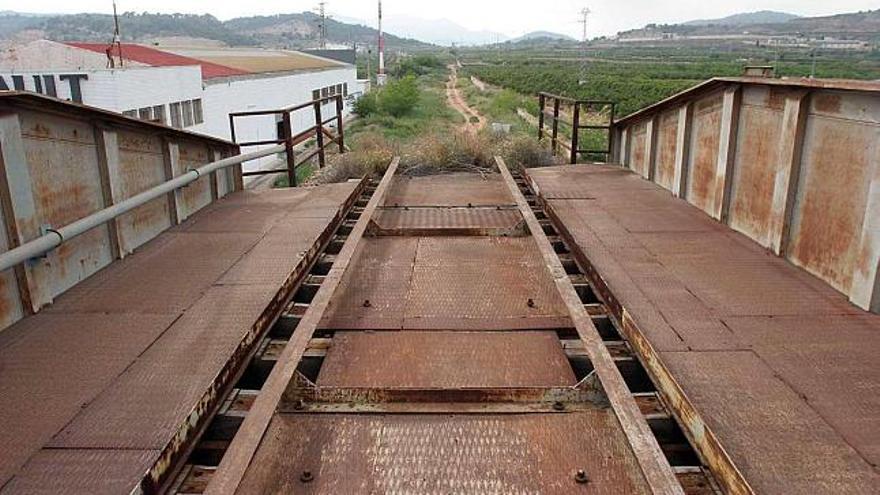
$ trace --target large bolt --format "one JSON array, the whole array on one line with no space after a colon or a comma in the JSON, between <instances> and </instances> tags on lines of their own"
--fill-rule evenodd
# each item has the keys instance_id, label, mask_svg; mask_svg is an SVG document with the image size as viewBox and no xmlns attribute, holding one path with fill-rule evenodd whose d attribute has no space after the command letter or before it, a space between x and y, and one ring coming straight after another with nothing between
<instances>
[{"instance_id":1,"label":"large bolt","mask_svg":"<svg viewBox=\"0 0 880 495\"><path fill-rule=\"evenodd\" d=\"M585 471L583 470L577 470L577 471L574 478L577 484L585 484L589 482L589 478Z\"/></svg>"},{"instance_id":2,"label":"large bolt","mask_svg":"<svg viewBox=\"0 0 880 495\"><path fill-rule=\"evenodd\" d=\"M531 298L530 297L527 301L527 306L530 308L534 308L535 306L535 301Z\"/></svg>"},{"instance_id":3,"label":"large bolt","mask_svg":"<svg viewBox=\"0 0 880 495\"><path fill-rule=\"evenodd\" d=\"M304 401L302 399L298 399L293 403L293 408L296 410L303 410L305 407Z\"/></svg>"},{"instance_id":4,"label":"large bolt","mask_svg":"<svg viewBox=\"0 0 880 495\"><path fill-rule=\"evenodd\" d=\"M364 301L363 306L363 307L367 308L371 307L371 303L368 299Z\"/></svg>"},{"instance_id":5,"label":"large bolt","mask_svg":"<svg viewBox=\"0 0 880 495\"><path fill-rule=\"evenodd\" d=\"M554 410L558 411L562 411L565 410L565 405L563 402L559 401L555 401L552 406Z\"/></svg>"},{"instance_id":6,"label":"large bolt","mask_svg":"<svg viewBox=\"0 0 880 495\"><path fill-rule=\"evenodd\" d=\"M300 481L304 483L308 483L314 480L314 477L311 471L307 470L305 470L301 473L300 477Z\"/></svg>"}]
</instances>

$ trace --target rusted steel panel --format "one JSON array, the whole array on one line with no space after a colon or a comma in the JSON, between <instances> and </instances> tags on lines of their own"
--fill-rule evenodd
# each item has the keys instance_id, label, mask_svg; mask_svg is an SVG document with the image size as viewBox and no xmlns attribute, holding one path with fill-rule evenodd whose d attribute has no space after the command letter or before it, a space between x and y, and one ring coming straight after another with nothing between
<instances>
[{"instance_id":1,"label":"rusted steel panel","mask_svg":"<svg viewBox=\"0 0 880 495\"><path fill-rule=\"evenodd\" d=\"M119 201L129 198L152 187L159 185L166 180L161 146L163 141L157 136L144 134L128 130L121 129L117 131L119 164L118 169L119 175L111 178ZM168 200L163 197L154 200L120 217L119 222L120 234L128 251L134 250L166 229L171 226Z\"/></svg>"},{"instance_id":2,"label":"rusted steel panel","mask_svg":"<svg viewBox=\"0 0 880 495\"><path fill-rule=\"evenodd\" d=\"M163 334L140 358L76 416L48 445L57 448L119 448L162 449L173 436L197 402L210 387L216 375L245 336L278 290L277 286L255 285L232 285L213 287Z\"/></svg>"},{"instance_id":3,"label":"rusted steel panel","mask_svg":"<svg viewBox=\"0 0 880 495\"><path fill-rule=\"evenodd\" d=\"M655 182L667 190L672 191L674 187L675 173L675 162L677 147L677 141L679 118L679 112L677 110L660 115L658 120L658 124L655 132L657 133L656 143Z\"/></svg>"},{"instance_id":4,"label":"rusted steel panel","mask_svg":"<svg viewBox=\"0 0 880 495\"><path fill-rule=\"evenodd\" d=\"M636 462L612 413L608 410L595 410L566 414L477 416L417 415L374 416L320 415L276 415L238 493L296 492L325 493L449 492L466 494L495 493L565 493L593 492L629 494L649 493ZM575 476L582 469L591 481L586 484L576 483ZM315 479L306 484L300 481L303 471L309 471Z\"/></svg>"},{"instance_id":5,"label":"rusted steel panel","mask_svg":"<svg viewBox=\"0 0 880 495\"><path fill-rule=\"evenodd\" d=\"M509 205L513 202L496 173L484 176L468 173L454 173L450 174L416 177L401 176L396 178L383 205L388 206L402 205L411 206L465 206L469 204L477 206Z\"/></svg>"},{"instance_id":6,"label":"rusted steel panel","mask_svg":"<svg viewBox=\"0 0 880 495\"><path fill-rule=\"evenodd\" d=\"M8 407L0 408L0 421L4 426L0 431L0 441L5 446L0 451L0 485L9 479L18 469L107 385L137 358L173 321L176 315L149 315L86 313L57 314L43 313L26 319L0 333L0 397Z\"/></svg>"},{"instance_id":7,"label":"rusted steel panel","mask_svg":"<svg viewBox=\"0 0 880 495\"><path fill-rule=\"evenodd\" d=\"M18 218L19 222L32 225L58 227L69 224L104 207L104 203L93 128L85 122L27 111L19 113L23 142L31 181L30 187L35 207L33 218ZM45 260L28 268L35 281L32 289L33 300L44 302L49 301L111 262L113 257L110 247L110 239L106 226L102 226L66 243L48 254Z\"/></svg>"},{"instance_id":8,"label":"rusted steel panel","mask_svg":"<svg viewBox=\"0 0 880 495\"><path fill-rule=\"evenodd\" d=\"M670 353L662 355L673 374L685 390L709 428L717 434L754 490L758 493L814 494L821 493L872 493L880 484L880 475L862 458L796 393L774 374L763 361L750 351L735 352L704 352Z\"/></svg>"},{"instance_id":9,"label":"rusted steel panel","mask_svg":"<svg viewBox=\"0 0 880 495\"><path fill-rule=\"evenodd\" d=\"M401 234L408 235L412 232L422 232L433 231L437 234L454 235L459 232L466 236L470 231L475 235L482 233L495 233L512 232L522 220L521 215L514 209L497 207L451 208L445 207L437 208L393 208L378 210L374 219L379 228L384 231L383 235L390 235Z\"/></svg>"},{"instance_id":10,"label":"rusted steel panel","mask_svg":"<svg viewBox=\"0 0 880 495\"><path fill-rule=\"evenodd\" d=\"M715 190L722 110L722 96L719 94L697 101L694 106L694 112L690 146L687 187L687 200L708 214L713 214L715 202Z\"/></svg>"},{"instance_id":11,"label":"rusted steel panel","mask_svg":"<svg viewBox=\"0 0 880 495\"><path fill-rule=\"evenodd\" d=\"M818 276L842 292L849 293L855 269L867 270L863 263L870 262L869 253L858 252L870 183L880 163L878 148L880 141L880 126L866 124L853 118L846 119L815 115L816 107L824 108L832 104L819 98L811 107L811 116L807 119L801 175L801 184L795 204L788 255L791 261Z\"/></svg>"},{"instance_id":12,"label":"rusted steel panel","mask_svg":"<svg viewBox=\"0 0 880 495\"><path fill-rule=\"evenodd\" d=\"M321 369L317 384L323 386L397 387L442 388L530 386L555 386L574 385L576 380L556 334L552 332L431 332L378 332L374 333L352 332L337 332Z\"/></svg>"},{"instance_id":13,"label":"rusted steel panel","mask_svg":"<svg viewBox=\"0 0 880 495\"><path fill-rule=\"evenodd\" d=\"M128 493L158 455L158 451L150 450L65 449L44 449L34 456L19 474L3 487L2 493L6 495L23 494L43 494L47 495L60 493L105 494Z\"/></svg>"},{"instance_id":14,"label":"rusted steel panel","mask_svg":"<svg viewBox=\"0 0 880 495\"><path fill-rule=\"evenodd\" d=\"M169 314L182 312L196 301L209 286L215 282L244 254L258 242L259 236L252 234L229 233L217 234L202 234L166 233L147 245L139 252L113 264L62 296L45 311L54 312L81 311L96 311L110 313L128 312Z\"/></svg>"},{"instance_id":15,"label":"rusted steel panel","mask_svg":"<svg viewBox=\"0 0 880 495\"><path fill-rule=\"evenodd\" d=\"M647 141L648 137L647 130L647 122L641 122L633 125L630 129L632 134L630 141L630 161L629 168L643 177L648 177L650 159L647 155Z\"/></svg>"},{"instance_id":16,"label":"rusted steel panel","mask_svg":"<svg viewBox=\"0 0 880 495\"><path fill-rule=\"evenodd\" d=\"M761 87L746 87L743 92L733 178L729 223L731 227L745 234L766 248L771 244L770 234L773 199L777 173L780 166L779 141L783 124L783 110L786 93Z\"/></svg>"},{"instance_id":17,"label":"rusted steel panel","mask_svg":"<svg viewBox=\"0 0 880 495\"><path fill-rule=\"evenodd\" d=\"M185 187L180 195L182 203L180 207L183 213L182 218L187 218L208 204L212 201L211 193L210 176L204 176ZM204 144L192 141L179 141L178 146L179 158L177 175L184 173L188 170L197 168L211 161Z\"/></svg>"},{"instance_id":18,"label":"rusted steel panel","mask_svg":"<svg viewBox=\"0 0 880 495\"><path fill-rule=\"evenodd\" d=\"M876 359L876 352L880 345L880 317L866 314L857 316L797 317L752 317L726 319L727 327L741 338L754 342L754 352L790 387L806 401L870 464L877 465L880 460L880 395L874 392L880 387L880 360ZM829 329L833 329L833 338L829 338ZM799 346L793 347L791 342L799 342Z\"/></svg>"},{"instance_id":19,"label":"rusted steel panel","mask_svg":"<svg viewBox=\"0 0 880 495\"><path fill-rule=\"evenodd\" d=\"M539 253L535 248L533 240L527 237L515 238L483 238L477 239L466 237L449 237L445 238L420 238L416 260L416 264L424 266L435 266L439 268L461 264L480 264L543 267L543 261Z\"/></svg>"},{"instance_id":20,"label":"rusted steel panel","mask_svg":"<svg viewBox=\"0 0 880 495\"><path fill-rule=\"evenodd\" d=\"M387 238L367 238L363 239L330 304L321 321L321 328L346 329L398 329L402 328L419 238Z\"/></svg>"},{"instance_id":21,"label":"rusted steel panel","mask_svg":"<svg viewBox=\"0 0 880 495\"><path fill-rule=\"evenodd\" d=\"M22 302L18 280L14 268L0 273L0 329L7 327L25 316L25 308ZM10 247L5 215L0 215L0 252L6 252Z\"/></svg>"}]
</instances>

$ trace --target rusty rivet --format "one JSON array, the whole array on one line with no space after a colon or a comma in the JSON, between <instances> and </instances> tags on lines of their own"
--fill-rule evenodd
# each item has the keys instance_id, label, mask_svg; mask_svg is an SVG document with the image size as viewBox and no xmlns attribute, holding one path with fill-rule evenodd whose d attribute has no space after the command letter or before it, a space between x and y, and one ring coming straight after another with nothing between
<instances>
[{"instance_id":1,"label":"rusty rivet","mask_svg":"<svg viewBox=\"0 0 880 495\"><path fill-rule=\"evenodd\" d=\"M577 470L577 471L574 478L576 482L580 484L584 484L589 482L589 478L584 470Z\"/></svg>"},{"instance_id":2,"label":"rusty rivet","mask_svg":"<svg viewBox=\"0 0 880 495\"><path fill-rule=\"evenodd\" d=\"M565 410L565 405L562 401L557 401L553 403L553 409L557 411L561 411Z\"/></svg>"},{"instance_id":3,"label":"rusty rivet","mask_svg":"<svg viewBox=\"0 0 880 495\"><path fill-rule=\"evenodd\" d=\"M529 308L533 308L535 307L535 303L533 299L531 298L530 297L527 301L527 305Z\"/></svg>"},{"instance_id":4,"label":"rusty rivet","mask_svg":"<svg viewBox=\"0 0 880 495\"><path fill-rule=\"evenodd\" d=\"M371 303L368 299L364 301L363 306L363 307L367 308L371 307Z\"/></svg>"},{"instance_id":5,"label":"rusty rivet","mask_svg":"<svg viewBox=\"0 0 880 495\"><path fill-rule=\"evenodd\" d=\"M302 399L298 399L293 403L293 408L296 410L303 410L305 407L304 401Z\"/></svg>"},{"instance_id":6,"label":"rusty rivet","mask_svg":"<svg viewBox=\"0 0 880 495\"><path fill-rule=\"evenodd\" d=\"M472 208L473 206L473 204L472 203L468 203L467 206L468 208Z\"/></svg>"},{"instance_id":7,"label":"rusty rivet","mask_svg":"<svg viewBox=\"0 0 880 495\"><path fill-rule=\"evenodd\" d=\"M314 477L311 471L306 470L301 473L300 477L300 481L304 483L308 483L314 480Z\"/></svg>"}]
</instances>

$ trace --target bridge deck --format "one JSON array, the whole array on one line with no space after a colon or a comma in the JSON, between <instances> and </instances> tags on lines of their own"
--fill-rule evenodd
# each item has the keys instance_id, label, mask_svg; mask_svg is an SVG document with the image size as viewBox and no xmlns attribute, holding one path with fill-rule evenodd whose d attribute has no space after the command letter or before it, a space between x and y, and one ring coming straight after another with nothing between
<instances>
[{"instance_id":1,"label":"bridge deck","mask_svg":"<svg viewBox=\"0 0 880 495\"><path fill-rule=\"evenodd\" d=\"M568 166L528 170L551 218L557 220L576 255L592 265L605 285L631 320L629 338L635 347L640 339L656 361L655 370L665 370L751 487L758 493L875 493L880 483L880 362L880 316L863 312L848 303L845 296L663 190L627 170L605 166Z\"/></svg>"},{"instance_id":2,"label":"bridge deck","mask_svg":"<svg viewBox=\"0 0 880 495\"><path fill-rule=\"evenodd\" d=\"M128 493L149 470L187 422L196 406L215 386L224 369L258 329L268 307L285 296L284 283L313 259L319 243L328 237L347 201L354 198L356 182L317 188L236 193L204 209L183 224L164 233L132 255L111 265L60 297L54 305L0 333L0 469L2 493Z\"/></svg>"}]
</instances>

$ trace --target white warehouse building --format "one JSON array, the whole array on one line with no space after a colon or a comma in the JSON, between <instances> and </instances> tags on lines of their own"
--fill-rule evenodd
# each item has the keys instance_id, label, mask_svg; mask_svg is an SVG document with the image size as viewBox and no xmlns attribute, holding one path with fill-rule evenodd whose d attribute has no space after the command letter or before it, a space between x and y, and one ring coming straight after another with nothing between
<instances>
[{"instance_id":1,"label":"white warehouse building","mask_svg":"<svg viewBox=\"0 0 880 495\"><path fill-rule=\"evenodd\" d=\"M233 112L279 109L310 101L319 96L344 95L346 103L343 112L348 113L354 99L364 91L363 81L359 81L351 52L339 51L339 61L329 57L326 50L320 56L296 51L243 48L180 48L123 44L108 50L108 45L97 43L68 43L41 40L0 50L0 89L33 91L125 114L130 116L227 139L231 138L228 115ZM277 135L275 116L261 116L236 119L236 136L239 142L275 139ZM292 122L295 134L314 125L314 113L307 109L293 114ZM324 106L324 119L336 114L333 103Z\"/></svg>"}]
</instances>

